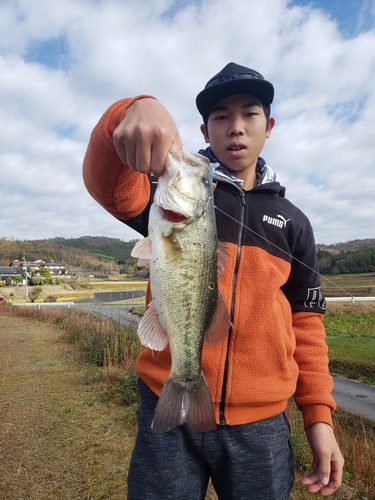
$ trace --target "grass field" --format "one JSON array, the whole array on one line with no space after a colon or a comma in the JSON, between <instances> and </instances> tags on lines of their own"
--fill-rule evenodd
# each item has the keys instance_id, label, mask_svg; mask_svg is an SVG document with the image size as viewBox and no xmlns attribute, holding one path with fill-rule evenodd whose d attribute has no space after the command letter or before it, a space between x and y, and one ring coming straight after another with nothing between
<instances>
[{"instance_id":1,"label":"grass field","mask_svg":"<svg viewBox=\"0 0 375 500\"><path fill-rule=\"evenodd\" d=\"M322 276L321 281L323 290L327 297L334 296L375 296L375 273L370 273L366 274L350 274L331 276Z\"/></svg>"},{"instance_id":2,"label":"grass field","mask_svg":"<svg viewBox=\"0 0 375 500\"><path fill-rule=\"evenodd\" d=\"M375 384L375 302L358 302L352 303L328 302L326 315L324 321L327 334L327 343L329 347L330 369L333 373L365 382Z\"/></svg>"}]
</instances>

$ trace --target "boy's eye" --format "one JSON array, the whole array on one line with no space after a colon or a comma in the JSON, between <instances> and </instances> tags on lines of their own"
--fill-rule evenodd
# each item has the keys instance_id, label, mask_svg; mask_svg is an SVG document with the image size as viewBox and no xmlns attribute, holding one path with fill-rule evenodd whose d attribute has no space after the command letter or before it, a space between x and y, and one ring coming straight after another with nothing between
<instances>
[{"instance_id":1,"label":"boy's eye","mask_svg":"<svg viewBox=\"0 0 375 500\"><path fill-rule=\"evenodd\" d=\"M226 119L226 116L224 115L219 115L215 117L214 116L214 120L222 120Z\"/></svg>"}]
</instances>

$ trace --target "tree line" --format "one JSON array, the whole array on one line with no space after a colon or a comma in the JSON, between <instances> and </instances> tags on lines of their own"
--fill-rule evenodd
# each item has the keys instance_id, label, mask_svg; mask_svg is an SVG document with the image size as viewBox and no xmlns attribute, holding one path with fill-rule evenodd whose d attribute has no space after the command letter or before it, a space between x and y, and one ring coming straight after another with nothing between
<instances>
[{"instance_id":1,"label":"tree line","mask_svg":"<svg viewBox=\"0 0 375 500\"><path fill-rule=\"evenodd\" d=\"M317 254L318 258L319 270L321 274L328 274L332 275L343 274L347 274L368 273L375 272L375 247L363 250L340 252L336 254L326 250L318 249Z\"/></svg>"},{"instance_id":2,"label":"tree line","mask_svg":"<svg viewBox=\"0 0 375 500\"><path fill-rule=\"evenodd\" d=\"M131 256L131 252L137 240L125 241L115 238L83 236L84 237L66 239L61 237L41 240L16 240L0 238L0 266L8 266L10 262L17 259L22 261L25 254L26 261L30 262L39 259L61 263L71 272L77 272L103 274L111 274L118 273L134 275L142 272L137 266L137 260ZM347 274L375 272L375 239L364 239L330 245L317 245L317 254L320 274Z\"/></svg>"}]
</instances>

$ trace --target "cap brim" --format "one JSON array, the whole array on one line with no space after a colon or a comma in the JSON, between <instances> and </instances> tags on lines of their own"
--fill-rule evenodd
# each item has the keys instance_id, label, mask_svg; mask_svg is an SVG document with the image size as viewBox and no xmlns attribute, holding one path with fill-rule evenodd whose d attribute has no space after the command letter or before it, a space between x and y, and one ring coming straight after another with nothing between
<instances>
[{"instance_id":1,"label":"cap brim","mask_svg":"<svg viewBox=\"0 0 375 500\"><path fill-rule=\"evenodd\" d=\"M272 84L266 80L250 79L243 79L239 80L233 80L225 82L206 88L197 95L196 102L198 110L204 119L207 119L210 111L214 105L223 99L231 95L238 94L250 94L258 97L265 106L268 106L272 103L274 95L274 88Z\"/></svg>"}]
</instances>

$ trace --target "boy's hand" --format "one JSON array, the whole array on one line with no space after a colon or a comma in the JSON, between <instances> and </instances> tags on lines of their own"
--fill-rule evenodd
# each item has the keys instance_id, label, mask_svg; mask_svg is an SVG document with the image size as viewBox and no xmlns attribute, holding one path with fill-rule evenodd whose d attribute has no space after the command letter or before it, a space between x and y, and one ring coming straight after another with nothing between
<instances>
[{"instance_id":1,"label":"boy's hand","mask_svg":"<svg viewBox=\"0 0 375 500\"><path fill-rule=\"evenodd\" d=\"M157 178L163 173L166 161L167 154L171 148L181 150L182 144L176 124L167 110L159 101L151 98L144 98L136 101L126 110L126 114L124 118L113 133L113 139L116 150L123 163L129 166L132 170L148 174L152 172Z\"/></svg>"},{"instance_id":2,"label":"boy's hand","mask_svg":"<svg viewBox=\"0 0 375 500\"><path fill-rule=\"evenodd\" d=\"M332 429L328 424L322 423L317 423L310 426L306 429L306 435L312 451L313 458L313 462L309 470L304 473L300 483L307 486L310 493L318 493L322 496L330 496L341 485L344 461Z\"/></svg>"}]
</instances>

